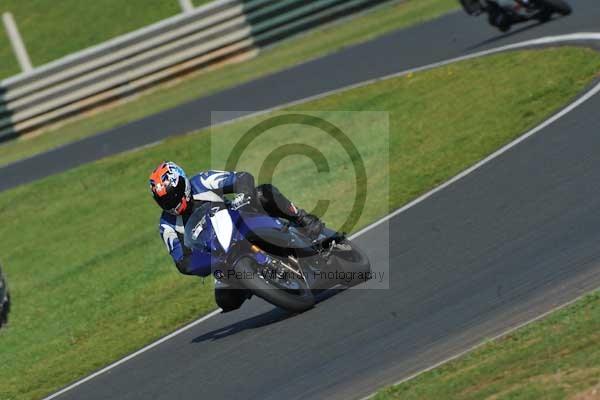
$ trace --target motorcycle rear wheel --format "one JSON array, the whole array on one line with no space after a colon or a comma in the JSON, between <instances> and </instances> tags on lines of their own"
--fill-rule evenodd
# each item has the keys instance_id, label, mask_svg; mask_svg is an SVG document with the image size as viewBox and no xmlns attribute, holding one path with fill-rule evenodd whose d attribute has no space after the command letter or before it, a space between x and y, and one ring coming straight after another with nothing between
<instances>
[{"instance_id":1,"label":"motorcycle rear wheel","mask_svg":"<svg viewBox=\"0 0 600 400\"><path fill-rule=\"evenodd\" d=\"M277 287L266 278L257 273L257 265L254 260L247 257L243 257L236 263L235 268L236 272L253 278L240 280L240 284L252 291L255 295L276 306L292 312L303 312L313 307L315 303L315 299L310 289L303 280L297 279L296 283L299 285L299 289L294 293Z\"/></svg>"},{"instance_id":2,"label":"motorcycle rear wheel","mask_svg":"<svg viewBox=\"0 0 600 400\"><path fill-rule=\"evenodd\" d=\"M488 13L488 20L491 25L496 27L502 32L508 32L511 28L511 23L508 17L504 13L496 11L496 12L492 11Z\"/></svg>"}]
</instances>

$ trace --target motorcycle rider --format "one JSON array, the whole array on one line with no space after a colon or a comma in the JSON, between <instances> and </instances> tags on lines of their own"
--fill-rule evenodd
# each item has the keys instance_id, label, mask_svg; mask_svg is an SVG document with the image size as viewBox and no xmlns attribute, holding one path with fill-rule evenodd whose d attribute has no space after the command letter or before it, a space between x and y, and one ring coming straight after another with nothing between
<instances>
[{"instance_id":1,"label":"motorcycle rider","mask_svg":"<svg viewBox=\"0 0 600 400\"><path fill-rule=\"evenodd\" d=\"M507 31L513 22L510 16L510 12L514 11L515 6L520 7L530 7L530 0L460 0L461 3L466 12L471 15L478 15L485 10L488 14L488 19L490 24L498 28L502 31Z\"/></svg>"},{"instance_id":2,"label":"motorcycle rider","mask_svg":"<svg viewBox=\"0 0 600 400\"><path fill-rule=\"evenodd\" d=\"M209 170L201 172L188 179L183 169L173 162L166 161L159 164L150 175L150 187L154 199L162 209L159 225L159 232L177 268L182 274L189 275L207 276L211 274L212 268L218 266L219 260L211 254L209 250L205 252L185 247L183 241L184 227L189 217L197 207L207 203L219 203L224 201L223 195L233 193L244 195L244 201L248 201L262 209L269 215L286 219L301 226L308 237L315 239L325 226L318 218L295 206L275 187L269 184L255 186L254 176L247 172L233 172ZM246 291L233 289L223 282L215 280L215 301L226 312L238 309L249 296Z\"/></svg>"}]
</instances>

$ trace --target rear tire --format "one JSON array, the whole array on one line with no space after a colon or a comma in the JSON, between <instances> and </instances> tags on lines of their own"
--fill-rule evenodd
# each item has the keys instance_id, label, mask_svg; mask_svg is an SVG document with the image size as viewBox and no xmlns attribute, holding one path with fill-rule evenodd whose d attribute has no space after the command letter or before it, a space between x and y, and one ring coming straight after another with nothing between
<instances>
[{"instance_id":1,"label":"rear tire","mask_svg":"<svg viewBox=\"0 0 600 400\"><path fill-rule=\"evenodd\" d=\"M572 8L566 1L562 0L538 0L538 4L548 9L548 13L550 16L552 12L554 12L564 16L570 15L572 12Z\"/></svg>"},{"instance_id":2,"label":"rear tire","mask_svg":"<svg viewBox=\"0 0 600 400\"><path fill-rule=\"evenodd\" d=\"M257 275L256 264L253 260L247 257L243 257L235 264L235 270L243 276L250 276L253 278L240 280L240 284L250 290L259 297L276 306L292 312L303 312L313 307L315 303L315 299L311 291L306 284L302 282L304 286L299 289L299 294L293 294L281 289L277 288L264 279Z\"/></svg>"}]
</instances>

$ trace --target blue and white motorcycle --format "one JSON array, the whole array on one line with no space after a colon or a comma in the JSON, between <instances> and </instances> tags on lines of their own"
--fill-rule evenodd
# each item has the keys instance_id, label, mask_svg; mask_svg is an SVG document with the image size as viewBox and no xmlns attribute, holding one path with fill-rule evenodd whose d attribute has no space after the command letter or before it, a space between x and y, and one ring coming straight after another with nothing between
<instances>
[{"instance_id":1,"label":"blue and white motorcycle","mask_svg":"<svg viewBox=\"0 0 600 400\"><path fill-rule=\"evenodd\" d=\"M370 262L364 253L344 236L326 228L317 240L312 241L303 233L301 228L288 221L263 214L239 197L230 202L220 203L206 203L194 211L185 225L184 243L188 247L210 252L224 269L213 269L213 275L233 288L249 291L276 306L294 312L302 312L313 307L315 303L315 295L328 289L354 286L371 278Z\"/></svg>"}]
</instances>

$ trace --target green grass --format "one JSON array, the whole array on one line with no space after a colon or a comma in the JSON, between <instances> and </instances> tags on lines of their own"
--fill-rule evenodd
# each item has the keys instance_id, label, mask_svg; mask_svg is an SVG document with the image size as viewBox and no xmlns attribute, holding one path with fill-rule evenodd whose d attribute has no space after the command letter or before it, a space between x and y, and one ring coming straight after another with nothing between
<instances>
[{"instance_id":1,"label":"green grass","mask_svg":"<svg viewBox=\"0 0 600 400\"><path fill-rule=\"evenodd\" d=\"M150 198L146 185L148 172L162 159L174 159L191 172L211 167L211 158L222 159L219 148L229 148L253 119L213 129L215 153L211 154L210 132L205 131L169 140L153 147L108 158L35 183L0 193L2 215L0 252L11 285L14 305L10 327L0 332L0 398L4 400L38 399L46 394L134 350L214 308L211 282L178 275L157 233L158 210ZM389 149L384 140L376 140L385 124L349 114L341 123L360 150L370 173L368 184L368 205L358 224L362 226L444 181L543 120L582 90L600 72L600 54L584 49L564 48L502 54L374 84L298 106L294 110L387 111L390 118ZM277 168L274 182L302 207L310 207L316 199L331 199L333 206L325 217L332 227L340 224L347 209L347 198L352 189L348 163L332 155L332 174L315 174L314 168L302 168L308 161L302 157L291 157ZM265 144L278 145L303 138L319 140L311 129L293 126L266 140ZM248 152L241 167L257 174L263 156ZM326 154L330 154L329 144L318 141L310 143ZM382 166L381 160L391 153L389 169ZM356 119L359 129L352 129Z\"/></svg>"},{"instance_id":2,"label":"green grass","mask_svg":"<svg viewBox=\"0 0 600 400\"><path fill-rule=\"evenodd\" d=\"M19 66L16 59L13 54L11 49L9 40L7 36L4 31L3 27L1 32L0 30L0 60L3 60L0 64L0 78L14 75L20 72Z\"/></svg>"},{"instance_id":3,"label":"green grass","mask_svg":"<svg viewBox=\"0 0 600 400\"><path fill-rule=\"evenodd\" d=\"M69 0L3 0L0 4L0 13L8 11L13 14L34 66L41 65L69 54L176 14L181 11L177 0L103 0L91 1ZM3 28L0 32L0 56L3 61L0 65L0 80L19 72L18 67Z\"/></svg>"},{"instance_id":4,"label":"green grass","mask_svg":"<svg viewBox=\"0 0 600 400\"><path fill-rule=\"evenodd\" d=\"M572 305L501 339L491 342L464 356L398 386L382 390L373 400L474 399L564 399L586 394L590 395L594 387L600 392L600 345L600 292L595 292ZM590 396L581 399L598 398Z\"/></svg>"},{"instance_id":5,"label":"green grass","mask_svg":"<svg viewBox=\"0 0 600 400\"><path fill-rule=\"evenodd\" d=\"M0 4L0 13L11 12L14 16L34 66L38 66L83 49L174 15L181 12L178 0L99 0L93 1L71 0L3 0ZM21 72L10 47L5 30L0 28L0 80ZM206 3L210 0L195 0L195 5Z\"/></svg>"},{"instance_id":6,"label":"green grass","mask_svg":"<svg viewBox=\"0 0 600 400\"><path fill-rule=\"evenodd\" d=\"M238 64L233 64L214 70L198 74L175 85L169 85L139 97L134 100L52 129L33 137L24 137L0 145L0 165L21 159L78 139L130 122L188 101L292 66L316 57L330 53L352 44L365 41L391 31L436 17L456 8L458 3L454 0L409 0L403 3L387 5L344 22L316 29L307 34L289 40L262 52L257 58Z\"/></svg>"}]
</instances>

